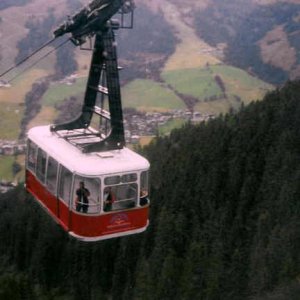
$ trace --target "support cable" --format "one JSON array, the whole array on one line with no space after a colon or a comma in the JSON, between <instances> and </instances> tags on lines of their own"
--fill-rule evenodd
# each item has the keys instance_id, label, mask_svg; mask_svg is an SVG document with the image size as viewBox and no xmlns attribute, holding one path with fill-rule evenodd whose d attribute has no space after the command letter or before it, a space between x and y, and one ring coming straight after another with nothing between
<instances>
[{"instance_id":1,"label":"support cable","mask_svg":"<svg viewBox=\"0 0 300 300\"><path fill-rule=\"evenodd\" d=\"M0 78L11 71L16 68L20 65L26 61L41 50L53 42L56 38L55 37L53 38L34 51L29 55L18 62L12 66L4 72L0 74Z\"/></svg>"},{"instance_id":2,"label":"support cable","mask_svg":"<svg viewBox=\"0 0 300 300\"><path fill-rule=\"evenodd\" d=\"M67 39L58 45L41 57L36 61L35 62L24 69L16 75L13 77L8 81L6 82L10 83L25 72L30 69L37 64L42 60L55 51L61 47L65 44L71 40L69 38Z\"/></svg>"}]
</instances>

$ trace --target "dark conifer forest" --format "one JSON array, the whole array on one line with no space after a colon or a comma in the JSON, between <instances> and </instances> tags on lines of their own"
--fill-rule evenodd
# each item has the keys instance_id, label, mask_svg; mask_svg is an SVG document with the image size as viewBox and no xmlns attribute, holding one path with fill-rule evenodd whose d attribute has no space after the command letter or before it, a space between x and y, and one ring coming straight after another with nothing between
<instances>
[{"instance_id":1,"label":"dark conifer forest","mask_svg":"<svg viewBox=\"0 0 300 300\"><path fill-rule=\"evenodd\" d=\"M245 107L237 114L229 114L198 125L189 124L182 128L173 131L169 137L159 137L151 145L141 150L151 163L151 206L150 225L147 231L141 234L94 243L79 242L68 237L24 191L22 186L0 196L0 299L64 299L68 300L121 299L181 299L231 300L238 299L261 300L300 299L300 110L300 82L289 82L281 89L267 94L264 99Z\"/></svg>"},{"instance_id":2,"label":"dark conifer forest","mask_svg":"<svg viewBox=\"0 0 300 300\"><path fill-rule=\"evenodd\" d=\"M296 1L289 3L276 2L263 6L257 6L253 1L233 0L229 1L217 0L213 0L214 5L209 5L207 9L199 12L195 22L195 27L199 35L205 39L205 41L212 45L216 45L219 43L227 43L227 47L225 51L225 56L228 63L246 70L250 69L263 80L277 85L285 82L289 77L289 72L273 65L269 62L263 61L259 45L259 41L270 31L275 28L281 26L285 32L291 47L295 47L297 55L296 60L298 65L300 61L299 40L298 34L300 26L297 17L300 11L300 5Z\"/></svg>"}]
</instances>

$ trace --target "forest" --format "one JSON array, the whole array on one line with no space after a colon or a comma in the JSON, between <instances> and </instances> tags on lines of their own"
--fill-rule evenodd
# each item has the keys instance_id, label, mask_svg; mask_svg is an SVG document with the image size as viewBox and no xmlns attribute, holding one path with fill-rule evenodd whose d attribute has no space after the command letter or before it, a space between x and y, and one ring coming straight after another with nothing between
<instances>
[{"instance_id":1,"label":"forest","mask_svg":"<svg viewBox=\"0 0 300 300\"><path fill-rule=\"evenodd\" d=\"M129 30L123 29L117 32L118 51L120 59L120 63L130 72L121 73L121 78L123 82L127 82L137 78L142 78L149 77L160 82L160 72L169 56L175 52L177 41L174 30L171 25L167 22L163 13L159 11L155 13L150 10L146 7L148 6L140 4L135 10L133 28ZM145 65L147 69L147 74L145 71Z\"/></svg>"},{"instance_id":2,"label":"forest","mask_svg":"<svg viewBox=\"0 0 300 300\"><path fill-rule=\"evenodd\" d=\"M155 13L151 12L145 5L141 5L135 10L137 11L134 22L136 25L131 29L121 29L116 32L118 45L118 51L122 60L122 66L126 66L130 65L130 71L122 76L123 81L126 82L137 78L141 78L145 77L145 57L155 57L147 61L147 70L153 78L158 79L159 72L168 56L174 52L177 41L171 27L166 21L161 12ZM21 61L31 53L52 38L52 33L57 24L63 23L66 19L56 17L52 8L48 10L46 18L42 19L34 17L26 22L25 26L28 30L28 34L18 42L18 54L15 60L17 62ZM75 46L70 43L66 46L58 49L56 59L54 79L60 79L71 74L77 70L77 63L74 57ZM81 6L80 2L73 0L68 0L67 4L69 12L76 12ZM55 41L53 46L58 46L59 42ZM129 26L130 22L126 19L126 25ZM151 25L151 31L147 30L150 23ZM147 31L147 35L143 34Z\"/></svg>"},{"instance_id":3,"label":"forest","mask_svg":"<svg viewBox=\"0 0 300 300\"><path fill-rule=\"evenodd\" d=\"M297 17L300 11L300 5L291 3L276 3L264 6L256 6L250 1L246 2L242 1L244 5L240 5L241 0L233 0L228 3L224 1L214 0L215 4L202 11L196 12L195 24L198 34L204 38L208 43L215 46L219 43L227 43L228 46L225 52L225 56L228 63L236 66L245 70L250 69L263 80L275 84L283 84L289 77L287 71L263 62L258 44L261 39L270 31L278 26L282 26L287 35L290 45L297 49L297 64L300 64L299 38L298 34L299 24Z\"/></svg>"},{"instance_id":4,"label":"forest","mask_svg":"<svg viewBox=\"0 0 300 300\"><path fill-rule=\"evenodd\" d=\"M21 61L52 38L52 31L56 24L62 23L63 19L57 19L55 15L53 9L49 9L47 17L41 19L34 17L30 19L26 22L25 26L28 30L28 34L22 39L18 42L17 47L19 51L15 61L17 63ZM60 79L66 76L71 74L77 70L77 63L74 57L75 46L70 43L63 48L59 48L57 52L55 68L55 74L52 79ZM77 1L72 0L67 2L68 9L72 12L76 11L81 4ZM58 47L59 44L56 40L52 46Z\"/></svg>"},{"instance_id":5,"label":"forest","mask_svg":"<svg viewBox=\"0 0 300 300\"><path fill-rule=\"evenodd\" d=\"M300 298L299 276L300 272L300 155L300 82L289 82L282 88L267 94L264 99L242 108L240 112L228 114L198 125L188 124L182 128L174 130L168 137L157 137L149 146L138 150L151 161L151 202L150 225L146 232L136 235L93 243L83 243L68 237L26 193L22 185L0 197L0 299L32 300L37 299L93 300L100 299L185 299L228 300L238 299L261 300L295 300Z\"/></svg>"}]
</instances>

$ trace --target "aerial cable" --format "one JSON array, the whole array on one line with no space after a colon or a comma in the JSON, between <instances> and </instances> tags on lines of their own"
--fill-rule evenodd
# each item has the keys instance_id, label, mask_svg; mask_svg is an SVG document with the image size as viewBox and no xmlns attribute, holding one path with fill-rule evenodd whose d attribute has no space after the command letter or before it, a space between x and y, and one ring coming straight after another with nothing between
<instances>
[{"instance_id":1,"label":"aerial cable","mask_svg":"<svg viewBox=\"0 0 300 300\"><path fill-rule=\"evenodd\" d=\"M8 81L6 82L10 83L15 79L31 68L37 64L42 60L48 56L59 48L61 47L68 42L69 42L70 39L69 38L67 39L58 45L41 57L36 61L35 62L24 69L19 73L13 77Z\"/></svg>"},{"instance_id":2,"label":"aerial cable","mask_svg":"<svg viewBox=\"0 0 300 300\"><path fill-rule=\"evenodd\" d=\"M55 37L51 39L34 51L29 55L18 62L12 66L4 72L1 75L0 73L0 78L11 71L16 68L20 65L26 61L41 50L53 42L56 38L57 37Z\"/></svg>"},{"instance_id":3,"label":"aerial cable","mask_svg":"<svg viewBox=\"0 0 300 300\"><path fill-rule=\"evenodd\" d=\"M53 42L57 37L53 37L52 39L48 41L33 52L31 54L24 58L20 61L13 65L8 69L2 73L0 74L0 78L2 77L11 71L16 68L30 58L38 52ZM59 4L65 2L64 0L63 0L59 2ZM57 48L58 47L54 48L57 49ZM17 74L16 78L18 76ZM81 6L84 7L86 6Z\"/></svg>"}]
</instances>

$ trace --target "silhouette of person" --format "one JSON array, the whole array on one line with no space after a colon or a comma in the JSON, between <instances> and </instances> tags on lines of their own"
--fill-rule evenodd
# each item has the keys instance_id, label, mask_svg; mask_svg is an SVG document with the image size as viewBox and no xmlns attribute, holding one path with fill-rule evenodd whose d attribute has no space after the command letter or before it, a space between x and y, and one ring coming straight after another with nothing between
<instances>
[{"instance_id":1,"label":"silhouette of person","mask_svg":"<svg viewBox=\"0 0 300 300\"><path fill-rule=\"evenodd\" d=\"M116 198L116 197L112 191L112 189L113 188L109 187L105 189L104 198L104 211L107 212L112 210L112 204L115 202Z\"/></svg>"},{"instance_id":2,"label":"silhouette of person","mask_svg":"<svg viewBox=\"0 0 300 300\"><path fill-rule=\"evenodd\" d=\"M140 205L143 206L147 204L148 202L147 195L148 195L147 191L141 189L140 194Z\"/></svg>"},{"instance_id":3,"label":"silhouette of person","mask_svg":"<svg viewBox=\"0 0 300 300\"><path fill-rule=\"evenodd\" d=\"M89 189L85 188L84 182L81 181L79 184L80 185L78 189L76 191L77 198L76 199L76 211L80 212L82 210L83 213L87 213L89 204L88 196L89 198L90 194Z\"/></svg>"}]
</instances>

